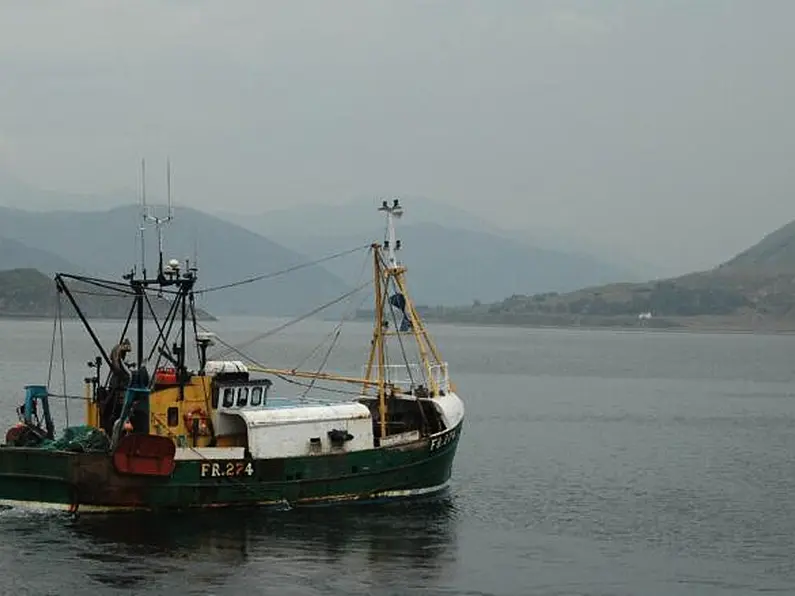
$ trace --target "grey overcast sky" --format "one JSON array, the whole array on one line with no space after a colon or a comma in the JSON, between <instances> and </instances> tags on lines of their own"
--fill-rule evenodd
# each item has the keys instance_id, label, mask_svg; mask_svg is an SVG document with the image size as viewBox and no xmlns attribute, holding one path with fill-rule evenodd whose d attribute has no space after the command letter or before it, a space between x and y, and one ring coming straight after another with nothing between
<instances>
[{"instance_id":1,"label":"grey overcast sky","mask_svg":"<svg viewBox=\"0 0 795 596\"><path fill-rule=\"evenodd\" d=\"M338 203L368 194L399 193L424 196L459 205L508 228L541 228L599 243L682 270L714 265L795 216L793 150L795 142L795 2L770 0L657 1L371 0L202 1L20 0L0 3L0 166L37 187L97 193L137 185L139 158L147 157L154 186L166 155L171 155L177 198L196 207L260 211L308 202Z\"/></svg>"}]
</instances>

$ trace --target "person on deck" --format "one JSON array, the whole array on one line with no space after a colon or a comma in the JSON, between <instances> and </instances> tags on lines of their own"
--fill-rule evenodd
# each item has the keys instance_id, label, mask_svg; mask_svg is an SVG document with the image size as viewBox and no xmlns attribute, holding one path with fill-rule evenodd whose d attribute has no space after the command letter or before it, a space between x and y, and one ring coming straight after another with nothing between
<instances>
[{"instance_id":1,"label":"person on deck","mask_svg":"<svg viewBox=\"0 0 795 596\"><path fill-rule=\"evenodd\" d=\"M119 389L124 389L128 386L130 379L130 373L125 362L125 358L132 348L128 338L125 338L112 349L110 358L111 362L112 377L110 386L112 391Z\"/></svg>"},{"instance_id":2,"label":"person on deck","mask_svg":"<svg viewBox=\"0 0 795 596\"><path fill-rule=\"evenodd\" d=\"M100 402L100 420L101 426L109 436L112 434L114 422L121 412L126 389L130 383L131 375L125 362L125 358L132 348L129 339L124 338L121 342L114 346L110 355L110 377L107 391Z\"/></svg>"}]
</instances>

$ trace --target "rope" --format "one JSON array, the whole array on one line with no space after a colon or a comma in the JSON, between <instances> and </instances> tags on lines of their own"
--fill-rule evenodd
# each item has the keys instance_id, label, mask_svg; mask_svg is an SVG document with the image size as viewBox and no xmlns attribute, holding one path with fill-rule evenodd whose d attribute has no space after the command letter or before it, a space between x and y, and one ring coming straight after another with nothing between
<instances>
[{"instance_id":1,"label":"rope","mask_svg":"<svg viewBox=\"0 0 795 596\"><path fill-rule=\"evenodd\" d=\"M275 375L273 375L287 383L303 387L312 387L320 391L325 391L331 393L346 395L351 395L359 397L363 394L361 392L351 391L352 390L334 389L329 387L318 385L311 385L276 373Z\"/></svg>"},{"instance_id":2,"label":"rope","mask_svg":"<svg viewBox=\"0 0 795 596\"><path fill-rule=\"evenodd\" d=\"M58 304L57 308L60 331L60 347L62 371L63 393L66 394L66 370L65 357L64 344L63 321L61 310L61 306L60 293L57 305ZM64 400L66 427L69 427L69 417L68 400Z\"/></svg>"},{"instance_id":3,"label":"rope","mask_svg":"<svg viewBox=\"0 0 795 596\"><path fill-rule=\"evenodd\" d=\"M239 281L202 289L195 290L193 294L204 294L215 291L239 286L271 278L325 262L333 259L365 249L370 247L370 244L343 251L334 254L314 261L304 263L273 272L256 276Z\"/></svg>"},{"instance_id":4,"label":"rope","mask_svg":"<svg viewBox=\"0 0 795 596\"><path fill-rule=\"evenodd\" d=\"M50 357L47 383L47 387L50 387L51 382L54 360L54 355L56 339L58 316L60 301L60 293L56 291L55 297L56 305L56 312L53 319L53 326Z\"/></svg>"}]
</instances>

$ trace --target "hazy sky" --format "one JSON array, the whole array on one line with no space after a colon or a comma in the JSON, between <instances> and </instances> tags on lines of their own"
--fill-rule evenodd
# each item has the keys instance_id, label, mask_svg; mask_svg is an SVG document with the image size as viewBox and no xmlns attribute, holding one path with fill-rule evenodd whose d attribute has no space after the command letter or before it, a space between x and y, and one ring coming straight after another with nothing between
<instances>
[{"instance_id":1,"label":"hazy sky","mask_svg":"<svg viewBox=\"0 0 795 596\"><path fill-rule=\"evenodd\" d=\"M35 186L97 193L137 185L139 158L147 157L152 189L162 181L164 155L171 155L177 200L200 208L269 209L300 202L339 202L369 194L404 193L450 201L508 227L541 227L618 247L633 255L684 269L714 265L795 216L793 192L795 134L794 1L758 0L581 2L514 0L451 1L376 0L200 1L21 0L0 3L0 165Z\"/></svg>"}]
</instances>

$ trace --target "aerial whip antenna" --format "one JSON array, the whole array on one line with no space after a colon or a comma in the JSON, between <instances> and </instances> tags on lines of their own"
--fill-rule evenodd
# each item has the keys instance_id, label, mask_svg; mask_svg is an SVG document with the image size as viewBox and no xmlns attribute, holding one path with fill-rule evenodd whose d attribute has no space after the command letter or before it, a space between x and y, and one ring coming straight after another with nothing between
<instances>
[{"instance_id":1,"label":"aerial whip antenna","mask_svg":"<svg viewBox=\"0 0 795 596\"><path fill-rule=\"evenodd\" d=\"M168 222L173 218L173 208L171 194L171 181L170 160L171 159L167 158L167 190L168 212Z\"/></svg>"},{"instance_id":2,"label":"aerial whip antenna","mask_svg":"<svg viewBox=\"0 0 795 596\"><path fill-rule=\"evenodd\" d=\"M141 241L141 269L143 278L146 278L145 255L145 224L148 217L148 211L146 202L145 179L145 159L142 157L141 164L141 223L139 228Z\"/></svg>"},{"instance_id":3,"label":"aerial whip antenna","mask_svg":"<svg viewBox=\"0 0 795 596\"><path fill-rule=\"evenodd\" d=\"M171 187L170 160L167 160L167 207L168 211L166 217L162 218L152 215L147 210L146 219L155 223L158 236L158 250L159 254L158 277L163 278L163 251L162 228L163 224L170 222L173 218L173 208L171 196Z\"/></svg>"}]
</instances>

